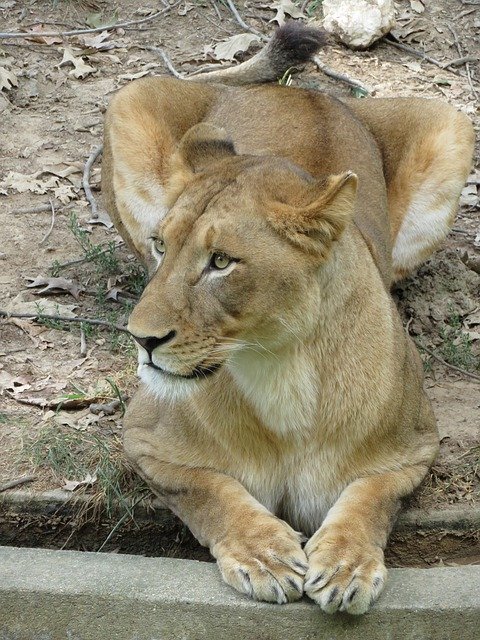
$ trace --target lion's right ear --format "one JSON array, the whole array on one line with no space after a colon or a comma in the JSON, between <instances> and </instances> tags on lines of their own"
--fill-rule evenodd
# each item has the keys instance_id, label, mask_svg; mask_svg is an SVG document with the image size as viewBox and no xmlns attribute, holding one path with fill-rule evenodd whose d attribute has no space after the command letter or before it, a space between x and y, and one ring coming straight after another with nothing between
<instances>
[{"instance_id":1,"label":"lion's right ear","mask_svg":"<svg viewBox=\"0 0 480 640\"><path fill-rule=\"evenodd\" d=\"M203 122L192 127L185 133L180 142L170 161L169 176L167 187L167 196L170 203L176 200L192 177L203 170L211 164L224 158L235 156L236 152L232 141L225 130L211 124Z\"/></svg>"}]
</instances>

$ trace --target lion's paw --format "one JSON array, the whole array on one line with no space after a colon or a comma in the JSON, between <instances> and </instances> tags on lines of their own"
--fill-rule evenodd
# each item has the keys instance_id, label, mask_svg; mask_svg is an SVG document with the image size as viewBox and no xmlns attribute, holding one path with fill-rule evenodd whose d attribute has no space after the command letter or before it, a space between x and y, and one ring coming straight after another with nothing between
<instances>
[{"instance_id":1,"label":"lion's paw","mask_svg":"<svg viewBox=\"0 0 480 640\"><path fill-rule=\"evenodd\" d=\"M305 548L309 564L304 586L305 593L318 604L327 614L342 611L357 615L365 613L380 594L386 581L387 572L383 559L383 551L378 547L367 542L363 544L349 541L342 535L337 535L320 531L310 539Z\"/></svg>"},{"instance_id":2,"label":"lion's paw","mask_svg":"<svg viewBox=\"0 0 480 640\"><path fill-rule=\"evenodd\" d=\"M216 544L212 550L224 580L238 591L258 600L282 604L300 599L303 594L304 577L308 568L306 555L301 547L301 536L282 521L269 516L267 521L263 518L259 526L253 526L248 532L240 531Z\"/></svg>"}]
</instances>

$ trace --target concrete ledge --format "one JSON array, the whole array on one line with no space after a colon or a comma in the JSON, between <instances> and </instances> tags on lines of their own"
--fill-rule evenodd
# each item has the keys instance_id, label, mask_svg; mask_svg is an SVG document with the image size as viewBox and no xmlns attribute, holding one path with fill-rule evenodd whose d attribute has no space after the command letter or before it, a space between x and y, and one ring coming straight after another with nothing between
<instances>
[{"instance_id":1,"label":"concrete ledge","mask_svg":"<svg viewBox=\"0 0 480 640\"><path fill-rule=\"evenodd\" d=\"M283 606L254 602L237 594L222 582L214 565L185 560L62 551L0 547L0 640L251 640L478 640L480 624L480 566L446 568L390 570L388 585L379 602L369 614L358 618L343 614L331 617L323 614L317 606L307 601Z\"/></svg>"}]
</instances>

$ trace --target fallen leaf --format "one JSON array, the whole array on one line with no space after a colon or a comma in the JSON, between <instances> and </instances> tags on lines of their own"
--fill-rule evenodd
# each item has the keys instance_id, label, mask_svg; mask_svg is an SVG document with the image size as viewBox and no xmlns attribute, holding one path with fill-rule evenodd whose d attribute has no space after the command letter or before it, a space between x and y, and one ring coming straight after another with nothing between
<instances>
[{"instance_id":1,"label":"fallen leaf","mask_svg":"<svg viewBox=\"0 0 480 640\"><path fill-rule=\"evenodd\" d=\"M23 193L29 191L40 194L45 194L47 190L44 182L38 178L42 174L39 172L32 174L23 174L12 171L10 171L0 185L5 188L10 188L15 190L20 193Z\"/></svg>"},{"instance_id":2,"label":"fallen leaf","mask_svg":"<svg viewBox=\"0 0 480 640\"><path fill-rule=\"evenodd\" d=\"M112 228L113 224L108 214L104 209L100 207L97 211L97 217L89 219L87 223L91 225L102 225L108 228Z\"/></svg>"},{"instance_id":3,"label":"fallen leaf","mask_svg":"<svg viewBox=\"0 0 480 640\"><path fill-rule=\"evenodd\" d=\"M15 376L11 374L6 371L0 371L0 394L6 390L12 393L20 393L30 388L29 382L26 377L19 376Z\"/></svg>"},{"instance_id":4,"label":"fallen leaf","mask_svg":"<svg viewBox=\"0 0 480 640\"><path fill-rule=\"evenodd\" d=\"M4 89L8 91L14 87L18 87L18 81L16 75L11 71L0 65L0 91Z\"/></svg>"},{"instance_id":5,"label":"fallen leaf","mask_svg":"<svg viewBox=\"0 0 480 640\"><path fill-rule=\"evenodd\" d=\"M78 307L75 305L61 304L45 298L41 298L36 300L25 300L26 293L20 293L15 298L10 301L6 307L6 311L12 313L22 313L37 314L58 315L73 318L78 315L73 311Z\"/></svg>"},{"instance_id":6,"label":"fallen leaf","mask_svg":"<svg viewBox=\"0 0 480 640\"><path fill-rule=\"evenodd\" d=\"M56 66L60 68L68 64L72 64L74 68L70 72L69 70L69 75L73 75L75 78L80 79L84 78L90 74L94 73L97 69L86 64L81 56L77 57L76 58L71 48L65 46L62 61Z\"/></svg>"},{"instance_id":7,"label":"fallen leaf","mask_svg":"<svg viewBox=\"0 0 480 640\"><path fill-rule=\"evenodd\" d=\"M260 38L252 33L243 33L231 37L222 42L218 43L213 49L215 59L220 60L228 60L233 61L238 53L242 53L248 50L253 42L260 42Z\"/></svg>"},{"instance_id":8,"label":"fallen leaf","mask_svg":"<svg viewBox=\"0 0 480 640\"><path fill-rule=\"evenodd\" d=\"M475 184L471 184L466 186L462 189L460 200L460 206L476 206L479 201L477 190L477 186Z\"/></svg>"},{"instance_id":9,"label":"fallen leaf","mask_svg":"<svg viewBox=\"0 0 480 640\"><path fill-rule=\"evenodd\" d=\"M420 14L424 12L425 11L425 7L421 1L419 0L410 0L410 5L413 11Z\"/></svg>"},{"instance_id":10,"label":"fallen leaf","mask_svg":"<svg viewBox=\"0 0 480 640\"><path fill-rule=\"evenodd\" d=\"M72 200L77 198L77 193L73 187L74 186L62 184L55 188L54 189L54 197L59 200L63 204L68 204Z\"/></svg>"},{"instance_id":11,"label":"fallen leaf","mask_svg":"<svg viewBox=\"0 0 480 640\"><path fill-rule=\"evenodd\" d=\"M63 38L60 36L45 36L42 34L54 31L50 25L38 24L40 25L35 25L26 31L25 32L25 39L36 42L49 45L56 44L60 44L63 42Z\"/></svg>"},{"instance_id":12,"label":"fallen leaf","mask_svg":"<svg viewBox=\"0 0 480 640\"><path fill-rule=\"evenodd\" d=\"M288 15L294 19L301 18L306 18L305 14L290 0L279 0L267 6L277 12L274 18L270 22L276 21L279 26L283 26L285 22L285 16Z\"/></svg>"},{"instance_id":13,"label":"fallen leaf","mask_svg":"<svg viewBox=\"0 0 480 640\"><path fill-rule=\"evenodd\" d=\"M114 48L115 44L112 42L105 42L111 35L108 31L103 31L99 33L94 35L87 34L78 36L73 40L81 45L81 46L93 49L100 50L108 50Z\"/></svg>"},{"instance_id":14,"label":"fallen leaf","mask_svg":"<svg viewBox=\"0 0 480 640\"><path fill-rule=\"evenodd\" d=\"M62 488L67 491L74 492L78 487L85 486L92 486L98 480L96 475L87 474L85 478L79 481L71 480L67 480Z\"/></svg>"},{"instance_id":15,"label":"fallen leaf","mask_svg":"<svg viewBox=\"0 0 480 640\"><path fill-rule=\"evenodd\" d=\"M30 282L27 286L28 288L45 287L40 290L33 293L38 295L47 294L69 293L78 301L80 292L84 291L84 288L76 283L72 280L61 277L44 277L39 275L35 278L27 278Z\"/></svg>"},{"instance_id":16,"label":"fallen leaf","mask_svg":"<svg viewBox=\"0 0 480 640\"><path fill-rule=\"evenodd\" d=\"M143 70L135 73L131 73L121 74L117 76L120 79L128 80L129 81L137 79L145 76L149 74L151 70Z\"/></svg>"}]
</instances>

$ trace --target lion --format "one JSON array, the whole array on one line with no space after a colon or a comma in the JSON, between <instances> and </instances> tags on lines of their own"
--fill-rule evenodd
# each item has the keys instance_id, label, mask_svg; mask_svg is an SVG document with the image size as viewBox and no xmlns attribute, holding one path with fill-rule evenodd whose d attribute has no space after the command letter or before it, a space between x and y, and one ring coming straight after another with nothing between
<instances>
[{"instance_id":1,"label":"lion","mask_svg":"<svg viewBox=\"0 0 480 640\"><path fill-rule=\"evenodd\" d=\"M241 593L266 602L287 603L308 596L326 612L365 613L377 598L386 580L384 548L402 499L418 487L437 453L438 437L434 415L423 387L422 362L403 325L389 291L393 283L419 266L439 245L451 227L472 158L473 130L468 118L444 103L422 99L338 99L317 91L268 84L296 62L308 59L322 38L310 29L285 27L252 62L190 82L163 77L142 78L127 85L113 97L106 116L103 187L108 210L125 241L148 268L151 278L130 318L129 329L138 344L138 370L141 381L124 417L124 453L166 507L172 510L214 556L224 580Z\"/></svg>"}]
</instances>

